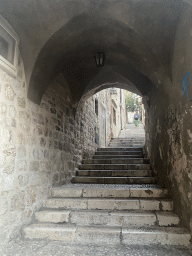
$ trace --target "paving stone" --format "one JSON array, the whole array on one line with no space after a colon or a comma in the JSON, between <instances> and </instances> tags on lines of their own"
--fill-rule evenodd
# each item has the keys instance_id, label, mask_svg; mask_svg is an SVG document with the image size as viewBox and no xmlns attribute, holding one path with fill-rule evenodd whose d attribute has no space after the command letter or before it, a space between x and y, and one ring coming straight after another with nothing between
<instances>
[{"instance_id":1,"label":"paving stone","mask_svg":"<svg viewBox=\"0 0 192 256\"><path fill-rule=\"evenodd\" d=\"M70 244L63 241L58 241L36 240L22 240L17 242L13 241L9 242L6 246L0 246L0 255L3 256L17 256L15 255L22 256L54 256L83 256L87 255L92 256L98 255L105 256L138 256L188 256L192 255L192 251L190 247L162 245L144 245L146 246L138 245L128 245L130 246L122 245L97 245L89 244L85 245L81 244L81 245Z\"/></svg>"}]
</instances>

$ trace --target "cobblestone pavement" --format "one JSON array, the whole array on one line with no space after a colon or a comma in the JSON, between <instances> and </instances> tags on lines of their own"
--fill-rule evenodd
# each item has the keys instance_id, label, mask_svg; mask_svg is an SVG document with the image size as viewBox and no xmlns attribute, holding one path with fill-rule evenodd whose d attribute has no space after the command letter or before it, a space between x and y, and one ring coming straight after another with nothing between
<instances>
[{"instance_id":1,"label":"cobblestone pavement","mask_svg":"<svg viewBox=\"0 0 192 256\"><path fill-rule=\"evenodd\" d=\"M107 246L85 245L87 246L82 245L78 246L79 245L68 245L60 241L36 241L25 241L11 242L7 247L1 246L0 249L0 255L3 256L98 256L158 256L192 256L192 248L181 247L157 246L126 246Z\"/></svg>"}]
</instances>

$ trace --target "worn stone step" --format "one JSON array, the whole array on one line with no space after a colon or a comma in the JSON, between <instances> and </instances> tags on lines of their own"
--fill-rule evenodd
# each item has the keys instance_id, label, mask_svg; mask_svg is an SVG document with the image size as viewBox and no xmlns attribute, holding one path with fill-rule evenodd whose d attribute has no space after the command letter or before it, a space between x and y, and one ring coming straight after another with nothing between
<instances>
[{"instance_id":1,"label":"worn stone step","mask_svg":"<svg viewBox=\"0 0 192 256\"><path fill-rule=\"evenodd\" d=\"M34 224L27 227L23 229L23 236L28 239L37 239L60 240L64 241L68 243L77 244L81 244L79 245L86 244L120 244L120 238L121 228L117 227L102 227L88 226L90 227L71 225L67 224L49 224L45 223L47 224Z\"/></svg>"},{"instance_id":2,"label":"worn stone step","mask_svg":"<svg viewBox=\"0 0 192 256\"><path fill-rule=\"evenodd\" d=\"M119 148L123 148L124 146L125 150L127 148L133 148L133 149L137 147L142 147L145 145L143 144L137 144L139 145L133 144L125 145L119 144L121 145L109 145L108 148L115 148L117 150Z\"/></svg>"},{"instance_id":3,"label":"worn stone step","mask_svg":"<svg viewBox=\"0 0 192 256\"><path fill-rule=\"evenodd\" d=\"M141 151L97 151L96 150L95 155L111 155L109 156L117 155L121 155L119 156L124 155L138 155L143 156L143 150L139 150Z\"/></svg>"},{"instance_id":4,"label":"worn stone step","mask_svg":"<svg viewBox=\"0 0 192 256\"><path fill-rule=\"evenodd\" d=\"M149 159L143 158L137 158L125 159L121 158L117 159L113 158L114 159L86 159L82 160L82 164L149 164Z\"/></svg>"},{"instance_id":5,"label":"worn stone step","mask_svg":"<svg viewBox=\"0 0 192 256\"><path fill-rule=\"evenodd\" d=\"M186 246L190 244L190 236L189 232L185 229L183 228L173 227L159 228L161 227L156 227L154 228L150 228L144 229L146 228L138 229L122 229L122 244L127 245L148 245L152 244L169 245L184 245Z\"/></svg>"},{"instance_id":6,"label":"worn stone step","mask_svg":"<svg viewBox=\"0 0 192 256\"><path fill-rule=\"evenodd\" d=\"M111 138L111 141L119 141L134 140L144 140L145 138L145 136L133 136L129 135L131 136L127 138L126 137L122 138Z\"/></svg>"},{"instance_id":7,"label":"worn stone step","mask_svg":"<svg viewBox=\"0 0 192 256\"><path fill-rule=\"evenodd\" d=\"M125 141L110 141L109 144L115 144L113 145L118 144L122 144L122 145L131 143L132 144L144 144L145 142L145 140L127 140Z\"/></svg>"},{"instance_id":8,"label":"worn stone step","mask_svg":"<svg viewBox=\"0 0 192 256\"><path fill-rule=\"evenodd\" d=\"M39 222L56 223L68 223L80 225L97 225L108 226L131 227L136 227L153 226L157 225L158 226L178 226L180 222L179 217L175 214L171 212L134 212L110 211L102 210L104 211L98 210L91 210L87 211L81 210L82 211L66 210L43 210L35 213L35 217Z\"/></svg>"},{"instance_id":9,"label":"worn stone step","mask_svg":"<svg viewBox=\"0 0 192 256\"><path fill-rule=\"evenodd\" d=\"M171 200L161 199L135 199L127 198L129 199L101 198L51 198L46 200L44 206L45 208L58 209L64 209L71 210L75 209L88 210L117 210L121 211L126 210L130 210L153 211L173 211L173 203Z\"/></svg>"},{"instance_id":10,"label":"worn stone step","mask_svg":"<svg viewBox=\"0 0 192 256\"><path fill-rule=\"evenodd\" d=\"M44 211L39 211L35 213L35 217L39 222L43 222L60 223L65 223L69 222L69 216L71 212L72 211L65 210L61 211L49 210L46 211L42 210Z\"/></svg>"},{"instance_id":11,"label":"worn stone step","mask_svg":"<svg viewBox=\"0 0 192 256\"><path fill-rule=\"evenodd\" d=\"M178 216L172 213L164 213L164 218L161 218L162 215L157 214L150 212L146 213L140 212L141 213L136 212L132 213L128 212L118 212L96 211L78 211L76 212L71 212L70 217L70 222L74 224L81 225L96 225L109 226L130 227L138 227L155 226L161 224L160 226L178 226L180 221ZM160 216L160 220L159 222L159 218Z\"/></svg>"},{"instance_id":12,"label":"worn stone step","mask_svg":"<svg viewBox=\"0 0 192 256\"><path fill-rule=\"evenodd\" d=\"M112 170L77 170L76 172L76 176L83 176L100 177L111 177L109 176L116 177L152 177L152 171L150 170L114 170L116 171Z\"/></svg>"},{"instance_id":13,"label":"worn stone step","mask_svg":"<svg viewBox=\"0 0 192 256\"><path fill-rule=\"evenodd\" d=\"M114 245L118 244L131 245L138 245L161 244L164 245L190 245L190 241L191 237L189 233L186 229L182 228L172 227L174 228L159 228L161 227L150 228L134 229L115 227L109 227L87 226L89 227L64 224L44 224L34 224L24 228L23 231L23 236L28 239L36 239L61 240L66 242L70 244L90 244L105 245L110 244Z\"/></svg>"},{"instance_id":14,"label":"worn stone step","mask_svg":"<svg viewBox=\"0 0 192 256\"><path fill-rule=\"evenodd\" d=\"M138 143L144 143L145 142L144 138L143 140L133 140L129 139L131 140L112 140L108 143L112 144L119 143L120 144L133 143L137 144Z\"/></svg>"},{"instance_id":15,"label":"worn stone step","mask_svg":"<svg viewBox=\"0 0 192 256\"><path fill-rule=\"evenodd\" d=\"M131 141L133 142L129 141L131 142L110 142L109 145L112 146L120 146L125 147L125 146L129 147L129 145L135 145L136 147L140 147L140 144L142 146L146 143L142 142L135 142Z\"/></svg>"},{"instance_id":16,"label":"worn stone step","mask_svg":"<svg viewBox=\"0 0 192 256\"><path fill-rule=\"evenodd\" d=\"M98 185L91 184L91 188L86 186L85 184L83 187L67 187L65 186L52 188L51 191L50 195L53 197L72 198L76 198L80 197L87 198L91 197L96 198L149 198L167 198L168 194L168 190L164 188L134 188L130 187L126 188L128 185L122 187L117 187L106 184L101 187L97 187Z\"/></svg>"},{"instance_id":17,"label":"worn stone step","mask_svg":"<svg viewBox=\"0 0 192 256\"><path fill-rule=\"evenodd\" d=\"M155 177L93 177L79 176L75 176L71 178L71 183L83 183L87 184L91 183L96 184L153 184L157 183L157 178Z\"/></svg>"},{"instance_id":18,"label":"worn stone step","mask_svg":"<svg viewBox=\"0 0 192 256\"><path fill-rule=\"evenodd\" d=\"M93 159L117 159L121 158L122 159L137 158L143 158L143 154L133 155L134 154L130 155L106 155L100 154L102 155L95 155L94 154Z\"/></svg>"},{"instance_id":19,"label":"worn stone step","mask_svg":"<svg viewBox=\"0 0 192 256\"><path fill-rule=\"evenodd\" d=\"M109 147L106 148L98 148L97 151L138 151L142 152L143 150L143 148L141 147L135 147L133 150L133 147L129 147L131 148L127 147L126 148L124 147L121 148L121 147L114 148L116 147L113 148Z\"/></svg>"},{"instance_id":20,"label":"worn stone step","mask_svg":"<svg viewBox=\"0 0 192 256\"><path fill-rule=\"evenodd\" d=\"M145 139L120 139L118 140L111 140L110 143L130 143L128 142L135 143L141 143L145 142Z\"/></svg>"},{"instance_id":21,"label":"worn stone step","mask_svg":"<svg viewBox=\"0 0 192 256\"><path fill-rule=\"evenodd\" d=\"M150 165L148 164L82 164L78 166L79 171L80 170L150 170Z\"/></svg>"}]
</instances>

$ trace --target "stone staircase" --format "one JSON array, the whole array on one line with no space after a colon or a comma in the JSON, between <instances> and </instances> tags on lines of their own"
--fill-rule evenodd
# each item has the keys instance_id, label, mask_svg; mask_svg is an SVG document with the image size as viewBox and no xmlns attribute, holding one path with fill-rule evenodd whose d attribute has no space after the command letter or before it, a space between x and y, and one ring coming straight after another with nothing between
<instances>
[{"instance_id":1,"label":"stone staircase","mask_svg":"<svg viewBox=\"0 0 192 256\"><path fill-rule=\"evenodd\" d=\"M76 176L72 178L71 183L76 183L109 184L153 184L157 181L156 177L153 177L153 173L150 168L149 159L145 159L143 155L144 138L128 139L116 139L112 139L108 148L99 148L95 154L92 159L87 160L83 160L81 165L78 166L78 170L76 172Z\"/></svg>"},{"instance_id":2,"label":"stone staircase","mask_svg":"<svg viewBox=\"0 0 192 256\"><path fill-rule=\"evenodd\" d=\"M72 178L72 182L76 183L50 189L50 197L46 200L42 209L35 213L33 224L23 228L23 236L27 239L38 239L61 240L73 244L91 244L104 245L108 244L117 245L121 244L126 245L131 245L135 244L144 245L153 244L186 245L190 244L190 235L186 229L182 228L180 219L177 215L173 213L173 204L172 200L168 198L168 191L155 184L156 179L152 174L148 160L143 158L142 145L143 141L138 142L137 147L135 142L126 141L122 147L121 141L117 139L113 139L108 148L98 149L92 160L84 160L77 171L76 176Z\"/></svg>"}]
</instances>

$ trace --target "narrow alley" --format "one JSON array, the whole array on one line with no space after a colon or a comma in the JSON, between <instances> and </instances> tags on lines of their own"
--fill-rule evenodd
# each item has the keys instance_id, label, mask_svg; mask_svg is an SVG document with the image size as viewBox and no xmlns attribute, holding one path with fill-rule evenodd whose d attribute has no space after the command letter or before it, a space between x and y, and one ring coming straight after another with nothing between
<instances>
[{"instance_id":1,"label":"narrow alley","mask_svg":"<svg viewBox=\"0 0 192 256\"><path fill-rule=\"evenodd\" d=\"M5 256L50 255L191 255L192 215L192 72L192 0L43 0L39 1L7 0L0 0L0 246L0 254Z\"/></svg>"}]
</instances>

